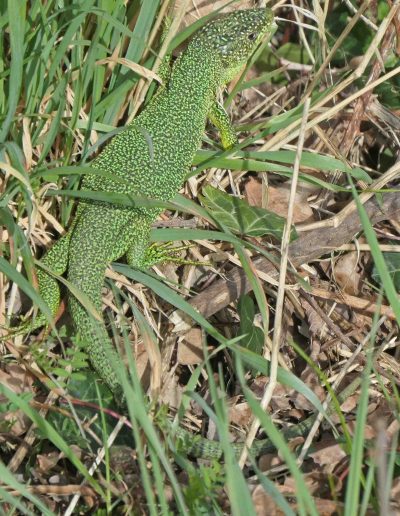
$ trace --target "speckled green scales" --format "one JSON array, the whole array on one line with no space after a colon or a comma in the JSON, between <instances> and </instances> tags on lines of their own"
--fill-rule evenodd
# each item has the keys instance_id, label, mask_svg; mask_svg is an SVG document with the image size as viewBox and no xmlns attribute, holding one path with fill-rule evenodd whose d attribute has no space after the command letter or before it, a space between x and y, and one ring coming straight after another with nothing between
<instances>
[{"instance_id":1,"label":"speckled green scales","mask_svg":"<svg viewBox=\"0 0 400 516\"><path fill-rule=\"evenodd\" d=\"M97 175L86 176L82 183L82 190L125 193L165 201L173 198L182 185L203 135L208 118L220 129L222 145L228 148L237 142L226 112L216 101L216 91L238 73L265 34L272 31L273 19L270 9L252 9L228 14L205 25L194 37L174 65L169 80L154 97L149 105L126 130L115 137L92 163L93 167L124 181L117 181ZM161 210L142 208L138 209L80 200L75 218L67 233L48 251L42 262L59 275L67 273L68 280L90 299L97 311L101 313L101 290L107 265L125 255L129 264L143 269L151 265L147 255L150 227ZM94 319L74 296L69 296L69 308L76 328L86 346L92 365L116 395L120 394L120 384L110 361L116 362L118 358L105 329L104 323ZM56 280L39 268L38 275L40 293L55 315L60 301L59 287ZM47 323L42 315L29 326L31 330Z\"/></svg>"}]
</instances>

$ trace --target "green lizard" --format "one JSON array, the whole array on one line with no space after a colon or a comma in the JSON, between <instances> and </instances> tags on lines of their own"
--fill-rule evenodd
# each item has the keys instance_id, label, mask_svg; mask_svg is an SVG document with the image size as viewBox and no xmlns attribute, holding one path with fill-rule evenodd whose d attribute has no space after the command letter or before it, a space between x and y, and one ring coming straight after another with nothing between
<instances>
[{"instance_id":1,"label":"green lizard","mask_svg":"<svg viewBox=\"0 0 400 516\"><path fill-rule=\"evenodd\" d=\"M107 177L93 174L84 176L81 188L86 190L143 196L162 201L171 200L181 187L203 136L207 119L211 120L220 131L223 148L230 148L238 141L226 111L216 100L217 90L231 80L241 69L264 37L271 34L275 28L272 11L266 8L233 11L209 22L194 35L187 48L176 61L165 84L139 116L122 132L116 135L92 163L93 168L108 173ZM149 235L152 224L161 210L157 208L128 207L84 199L79 201L74 221L68 231L44 256L41 262L59 276L67 272L68 281L86 295L97 311L101 312L101 292L107 264L124 256L132 267L146 269L159 260L159 256L149 246ZM119 360L102 321L95 320L72 294L69 298L69 309L76 329L85 345L92 365L118 399L121 392L121 386L109 359ZM37 272L40 294L55 316L60 302L60 292L57 280L41 268ZM13 334L35 329L46 324L45 315L40 315L27 327L19 327Z\"/></svg>"},{"instance_id":2,"label":"green lizard","mask_svg":"<svg viewBox=\"0 0 400 516\"><path fill-rule=\"evenodd\" d=\"M108 177L88 174L82 182L82 189L87 190L145 196L162 201L170 200L179 190L190 167L194 156L200 145L207 119L211 120L220 131L223 148L232 147L238 141L225 111L216 101L216 91L235 76L264 37L274 31L273 15L269 9L251 9L228 14L206 24L193 38L187 48L176 61L166 83L154 97L148 106L126 130L117 135L92 163L93 168L107 173ZM47 253L41 262L59 276L67 272L68 280L87 296L100 314L101 308L101 290L107 265L125 255L129 264L135 268L147 269L160 258L149 246L149 232L153 222L161 210L156 208L137 208L118 206L110 203L82 200L78 203L76 215L68 231ZM72 294L69 299L69 308L77 331L86 345L92 365L113 392L118 401L121 394L121 387L109 358L118 363L119 357L112 346L103 322L95 320ZM178 446L188 454L205 458L219 458L223 452L219 443L194 436L182 428L177 428L176 435ZM40 294L55 316L59 306L60 293L57 281L42 269L38 269L37 274ZM39 315L35 320L14 330L13 335L31 331L48 323L44 315ZM306 433L315 419L312 417L289 430L287 438ZM272 441L265 439L253 443L252 455L274 449ZM232 446L238 455L244 446L238 443ZM345 389L342 395L347 396L357 388L357 383L349 392Z\"/></svg>"}]
</instances>

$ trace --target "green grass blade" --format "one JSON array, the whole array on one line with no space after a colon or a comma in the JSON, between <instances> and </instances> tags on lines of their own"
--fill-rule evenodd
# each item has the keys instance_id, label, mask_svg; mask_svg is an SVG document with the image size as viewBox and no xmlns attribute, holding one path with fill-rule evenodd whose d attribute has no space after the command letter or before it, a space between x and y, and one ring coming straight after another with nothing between
<instances>
[{"instance_id":1,"label":"green grass blade","mask_svg":"<svg viewBox=\"0 0 400 516\"><path fill-rule=\"evenodd\" d=\"M367 241L370 246L372 256L380 277L384 291L396 317L397 322L400 326L400 300L397 292L395 288L382 252L379 247L379 243L375 233L364 207L360 201L358 195L350 176L349 179L353 195L359 214L360 218Z\"/></svg>"},{"instance_id":2,"label":"green grass blade","mask_svg":"<svg viewBox=\"0 0 400 516\"><path fill-rule=\"evenodd\" d=\"M2 124L0 132L0 143L5 141L7 137L12 121L18 105L22 83L24 51L24 37L26 13L26 0L8 0L8 9L11 57L10 72L8 95L8 108L6 117Z\"/></svg>"},{"instance_id":3,"label":"green grass blade","mask_svg":"<svg viewBox=\"0 0 400 516\"><path fill-rule=\"evenodd\" d=\"M214 375L208 360L206 360L206 365L208 376L208 384L213 405L215 408L215 412L210 408L202 397L196 393L191 393L192 398L201 406L211 420L213 420L218 430L219 441L224 455L224 467L226 475L226 487L230 501L232 514L239 516L244 515L255 515L255 511L247 483L240 468L229 438L227 416L227 406L225 400L222 375L221 374L218 389L214 379ZM207 357L207 351L204 347L204 351Z\"/></svg>"},{"instance_id":4,"label":"green grass blade","mask_svg":"<svg viewBox=\"0 0 400 516\"><path fill-rule=\"evenodd\" d=\"M354 432L349 470L349 475L346 488L346 492L344 516L358 516L360 509L359 503L360 503L359 497L363 478L362 472L364 451L364 444L365 438L364 436L368 410L368 404L369 396L368 391L370 383L370 374L372 366L372 361L371 352L367 352L367 364L364 370L360 396L357 407L356 427Z\"/></svg>"},{"instance_id":5,"label":"green grass blade","mask_svg":"<svg viewBox=\"0 0 400 516\"><path fill-rule=\"evenodd\" d=\"M272 498L275 503L284 514L286 516L296 516L286 499L278 489L273 481L270 480L258 467L255 461L250 457L251 463L252 461L252 466L258 478L266 493Z\"/></svg>"}]
</instances>

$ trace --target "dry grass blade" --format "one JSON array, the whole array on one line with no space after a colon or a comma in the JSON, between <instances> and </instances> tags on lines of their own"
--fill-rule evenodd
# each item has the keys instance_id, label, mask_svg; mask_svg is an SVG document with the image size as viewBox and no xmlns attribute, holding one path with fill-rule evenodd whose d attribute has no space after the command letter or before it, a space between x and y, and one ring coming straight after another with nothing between
<instances>
[{"instance_id":1,"label":"dry grass blade","mask_svg":"<svg viewBox=\"0 0 400 516\"><path fill-rule=\"evenodd\" d=\"M116 425L113 431L108 437L106 445L107 448L110 448L121 430L126 422L126 418L121 418ZM92 465L89 469L89 474L93 475L105 457L106 451L105 447L98 450L96 458ZM80 492L76 493L73 497L66 510L63 516L70 516L73 514L80 497L85 491L80 490ZM84 489L84 484L80 486Z\"/></svg>"},{"instance_id":2,"label":"dry grass blade","mask_svg":"<svg viewBox=\"0 0 400 516\"><path fill-rule=\"evenodd\" d=\"M147 80L154 80L158 82L158 83L162 83L162 79L153 71L146 68L134 62L124 58L118 57L105 58L107 59L98 60L96 63L97 65L108 64L121 64L125 66L139 75L143 77Z\"/></svg>"}]
</instances>

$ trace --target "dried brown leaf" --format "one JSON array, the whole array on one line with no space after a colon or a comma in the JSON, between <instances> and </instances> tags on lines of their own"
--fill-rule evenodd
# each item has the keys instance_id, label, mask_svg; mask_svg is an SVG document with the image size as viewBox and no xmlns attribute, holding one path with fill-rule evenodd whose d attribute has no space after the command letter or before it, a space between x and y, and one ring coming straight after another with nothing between
<instances>
[{"instance_id":1,"label":"dried brown leaf","mask_svg":"<svg viewBox=\"0 0 400 516\"><path fill-rule=\"evenodd\" d=\"M325 440L315 443L314 447L316 450L311 453L310 456L314 461L318 465L323 468L325 473L332 473L337 465L346 455L341 446L334 440Z\"/></svg>"},{"instance_id":2,"label":"dried brown leaf","mask_svg":"<svg viewBox=\"0 0 400 516\"><path fill-rule=\"evenodd\" d=\"M241 427L245 427L251 422L252 416L252 412L247 402L242 402L244 403L239 403L229 409L229 421Z\"/></svg>"},{"instance_id":3,"label":"dried brown leaf","mask_svg":"<svg viewBox=\"0 0 400 516\"><path fill-rule=\"evenodd\" d=\"M362 281L362 276L358 270L359 254L355 252L349 252L341 256L334 262L333 269L335 279L339 287L344 290L347 294L356 296L360 293L360 289Z\"/></svg>"},{"instance_id":4,"label":"dried brown leaf","mask_svg":"<svg viewBox=\"0 0 400 516\"><path fill-rule=\"evenodd\" d=\"M323 401L325 397L325 392L315 372L307 365L300 377L307 386L311 388L321 401ZM296 408L304 410L311 411L315 408L313 406L301 393L295 392L293 396L292 401Z\"/></svg>"},{"instance_id":5,"label":"dried brown leaf","mask_svg":"<svg viewBox=\"0 0 400 516\"><path fill-rule=\"evenodd\" d=\"M255 177L250 177L248 181L246 182L245 187L245 196L247 201L251 206L255 206L262 207L262 185Z\"/></svg>"},{"instance_id":6,"label":"dried brown leaf","mask_svg":"<svg viewBox=\"0 0 400 516\"><path fill-rule=\"evenodd\" d=\"M300 298L301 305L306 315L307 320L309 324L308 329L310 336L314 338L312 340L314 348L311 356L314 360L318 358L318 354L320 350L320 344L322 344L326 341L327 335L326 329L327 331L326 325L324 321L318 313L309 303L302 295Z\"/></svg>"},{"instance_id":7,"label":"dried brown leaf","mask_svg":"<svg viewBox=\"0 0 400 516\"><path fill-rule=\"evenodd\" d=\"M4 370L0 370L0 383L17 394L21 394L27 392L31 392L34 379L31 374L17 364L11 364ZM30 419L20 410L14 410L0 413L0 428L1 432L10 433L15 436L20 436L26 432L30 424ZM9 401L6 396L0 395L0 403L5 404Z\"/></svg>"},{"instance_id":8,"label":"dried brown leaf","mask_svg":"<svg viewBox=\"0 0 400 516\"><path fill-rule=\"evenodd\" d=\"M179 344L178 349L178 363L185 365L196 365L202 362L204 358L203 349L203 342L202 331L198 328L193 328L187 332L184 338Z\"/></svg>"},{"instance_id":9,"label":"dried brown leaf","mask_svg":"<svg viewBox=\"0 0 400 516\"><path fill-rule=\"evenodd\" d=\"M37 454L36 459L38 465L39 471L43 473L47 473L50 472L64 456L64 454L57 452L52 452L45 454Z\"/></svg>"},{"instance_id":10,"label":"dried brown leaf","mask_svg":"<svg viewBox=\"0 0 400 516\"><path fill-rule=\"evenodd\" d=\"M268 209L283 217L287 216L290 189L290 185L286 183L277 187L270 186L268 189L268 198L267 209ZM293 223L312 222L314 219L313 212L307 201L310 190L306 188L299 186L295 196L295 201L293 217Z\"/></svg>"},{"instance_id":11,"label":"dried brown leaf","mask_svg":"<svg viewBox=\"0 0 400 516\"><path fill-rule=\"evenodd\" d=\"M261 455L258 461L258 466L261 471L265 472L269 470L274 467L278 466L283 463L282 462L279 456L275 453L266 453L268 454Z\"/></svg>"},{"instance_id":12,"label":"dried brown leaf","mask_svg":"<svg viewBox=\"0 0 400 516\"><path fill-rule=\"evenodd\" d=\"M267 493L265 491L261 485L258 485L254 490L252 494L252 498L256 515L259 516L281 516L283 513L278 507L271 496Z\"/></svg>"},{"instance_id":13,"label":"dried brown leaf","mask_svg":"<svg viewBox=\"0 0 400 516\"><path fill-rule=\"evenodd\" d=\"M184 386L180 385L178 376L174 374L172 375L170 374L166 376L166 380L163 384L159 399L160 399L160 402L166 405L172 409L178 409L181 403L183 393L185 389Z\"/></svg>"}]
</instances>

